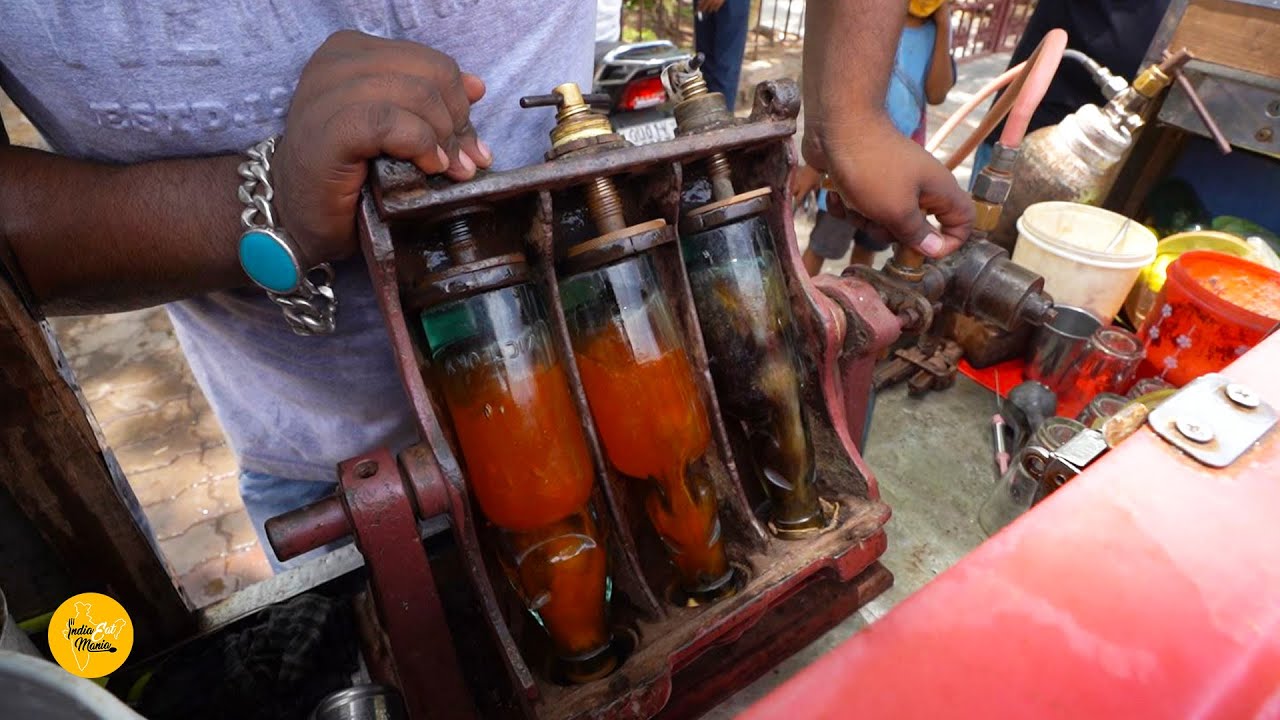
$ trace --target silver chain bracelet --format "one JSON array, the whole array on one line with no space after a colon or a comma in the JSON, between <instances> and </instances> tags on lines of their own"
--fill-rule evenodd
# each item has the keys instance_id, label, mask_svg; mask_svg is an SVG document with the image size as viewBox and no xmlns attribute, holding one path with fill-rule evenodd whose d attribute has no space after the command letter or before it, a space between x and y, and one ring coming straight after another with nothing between
<instances>
[{"instance_id":1,"label":"silver chain bracelet","mask_svg":"<svg viewBox=\"0 0 1280 720\"><path fill-rule=\"evenodd\" d=\"M280 306L290 328L298 335L309 336L333 333L336 326L337 300L332 285L336 274L330 264L322 263L304 271L299 261L300 253L290 237L277 223L273 207L274 189L270 181L271 161L275 150L276 138L270 138L255 145L246 151L248 158L237 167L242 181L237 191L239 199L246 207L240 216L245 229L240 238L238 252L241 265L250 279L265 290L273 302Z\"/></svg>"}]
</instances>

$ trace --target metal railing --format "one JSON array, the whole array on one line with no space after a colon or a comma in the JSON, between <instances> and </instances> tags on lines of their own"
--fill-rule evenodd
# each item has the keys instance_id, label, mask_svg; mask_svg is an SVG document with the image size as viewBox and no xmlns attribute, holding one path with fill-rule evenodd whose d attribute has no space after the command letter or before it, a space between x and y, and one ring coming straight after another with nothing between
<instances>
[{"instance_id":1,"label":"metal railing","mask_svg":"<svg viewBox=\"0 0 1280 720\"><path fill-rule=\"evenodd\" d=\"M697 0L626 0L622 14L622 39L626 41L666 39L686 48L694 48L694 28ZM798 42L803 39L803 23L806 0L750 0L752 4L750 17L748 52L752 58L758 57L760 45L771 46Z\"/></svg>"},{"instance_id":2,"label":"metal railing","mask_svg":"<svg viewBox=\"0 0 1280 720\"><path fill-rule=\"evenodd\" d=\"M957 61L966 61L997 53L1012 51L1025 29L1036 0L952 0L953 55ZM693 48L696 0L625 0L622 16L622 39L626 41L661 38L670 40L683 47ZM806 0L751 0L752 6L748 53L751 58L757 58L762 49L803 41Z\"/></svg>"},{"instance_id":3,"label":"metal railing","mask_svg":"<svg viewBox=\"0 0 1280 720\"><path fill-rule=\"evenodd\" d=\"M955 0L952 7L953 57L960 62L999 53L1010 52L1014 49L1027 25L1031 13L1035 5L1035 0Z\"/></svg>"}]
</instances>

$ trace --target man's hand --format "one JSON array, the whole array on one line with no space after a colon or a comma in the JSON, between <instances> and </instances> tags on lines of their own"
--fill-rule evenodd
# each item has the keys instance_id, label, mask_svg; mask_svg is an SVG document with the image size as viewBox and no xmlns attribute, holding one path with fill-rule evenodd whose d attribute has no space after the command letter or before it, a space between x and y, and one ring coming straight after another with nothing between
<instances>
[{"instance_id":1,"label":"man's hand","mask_svg":"<svg viewBox=\"0 0 1280 720\"><path fill-rule=\"evenodd\" d=\"M912 245L931 257L942 257L957 249L971 233L975 212L971 199L959 186L949 171L920 146L900 134L886 118L873 118L858 123L817 124L811 119L806 132L803 151L806 162L829 173L840 192L844 205L885 228L899 241ZM926 214L934 215L941 227L938 231L926 220Z\"/></svg>"},{"instance_id":2,"label":"man's hand","mask_svg":"<svg viewBox=\"0 0 1280 720\"><path fill-rule=\"evenodd\" d=\"M713 13L719 10L723 5L726 0L698 0L697 7L697 12L709 13Z\"/></svg>"},{"instance_id":3,"label":"man's hand","mask_svg":"<svg viewBox=\"0 0 1280 720\"><path fill-rule=\"evenodd\" d=\"M969 237L975 214L971 200L945 168L917 144L897 132L883 109L895 53L906 15L901 0L832 0L807 6L803 77L805 123L804 156L809 164L830 174L846 205L889 231L897 239L935 257L945 255ZM933 214L942 226L936 232L926 219L926 214Z\"/></svg>"},{"instance_id":4,"label":"man's hand","mask_svg":"<svg viewBox=\"0 0 1280 720\"><path fill-rule=\"evenodd\" d=\"M805 197L818 188L821 180L821 174L810 165L804 165L796 169L790 188L793 204L798 205L803 201Z\"/></svg>"},{"instance_id":5,"label":"man's hand","mask_svg":"<svg viewBox=\"0 0 1280 720\"><path fill-rule=\"evenodd\" d=\"M456 180L466 180L493 161L489 147L478 139L469 118L470 106L484 96L484 84L478 77L462 72L451 57L418 43L382 39L353 31L342 31L330 36L305 65L287 116L285 131L272 165L282 226L294 237L305 255L304 266L344 258L356 250L354 216L369 161L383 154L410 161L428 174L443 173Z\"/></svg>"}]
</instances>

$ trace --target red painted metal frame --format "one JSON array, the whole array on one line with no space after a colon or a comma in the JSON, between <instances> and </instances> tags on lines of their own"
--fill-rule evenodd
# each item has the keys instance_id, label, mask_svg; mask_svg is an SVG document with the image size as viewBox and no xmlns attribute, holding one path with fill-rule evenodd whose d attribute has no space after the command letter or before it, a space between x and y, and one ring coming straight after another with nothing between
<instances>
[{"instance_id":1,"label":"red painted metal frame","mask_svg":"<svg viewBox=\"0 0 1280 720\"><path fill-rule=\"evenodd\" d=\"M1219 471L1202 466L1144 428L1018 521L1012 524L867 630L848 641L749 710L744 719L886 717L1132 718L1162 717L1233 718L1280 717L1280 445L1280 430L1274 430L1230 467ZM1280 408L1280 337L1275 335L1224 371Z\"/></svg>"},{"instance_id":2,"label":"red painted metal frame","mask_svg":"<svg viewBox=\"0 0 1280 720\"><path fill-rule=\"evenodd\" d=\"M395 458L385 448L345 461L339 465L340 500L368 569L371 594L394 661L400 689L412 717L469 718L476 714L455 653L452 638L418 529L417 520Z\"/></svg>"},{"instance_id":3,"label":"red painted metal frame","mask_svg":"<svg viewBox=\"0 0 1280 720\"><path fill-rule=\"evenodd\" d=\"M829 310L828 331L842 339L848 352L834 352L840 348L829 349L830 356L823 359L822 367L834 377L822 377L827 403L833 407L844 407L843 427L847 432L846 442L860 450L855 455L857 462L861 463L862 440L866 426L874 370L880 354L897 340L901 333L901 322L884 304L875 288L857 277L821 274L811 279L813 284L822 294L824 302L834 305ZM870 483L875 483L874 475L862 468ZM879 498L877 485L871 489L872 497Z\"/></svg>"}]
</instances>

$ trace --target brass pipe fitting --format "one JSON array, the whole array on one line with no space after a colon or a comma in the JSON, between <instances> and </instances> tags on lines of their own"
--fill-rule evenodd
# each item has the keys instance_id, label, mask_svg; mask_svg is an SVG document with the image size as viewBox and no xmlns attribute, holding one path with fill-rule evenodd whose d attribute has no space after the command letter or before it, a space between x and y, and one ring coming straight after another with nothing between
<instances>
[{"instance_id":1,"label":"brass pipe fitting","mask_svg":"<svg viewBox=\"0 0 1280 720\"><path fill-rule=\"evenodd\" d=\"M730 122L732 118L722 94L710 92L702 74L697 68L702 63L696 62L688 73L681 73L675 85L680 100L675 109L677 125L681 130L696 132ZM736 195L731 176L731 168L727 156L720 151L708 157L706 168L712 187L714 200L726 200Z\"/></svg>"},{"instance_id":2,"label":"brass pipe fitting","mask_svg":"<svg viewBox=\"0 0 1280 720\"><path fill-rule=\"evenodd\" d=\"M1132 87L1139 94L1148 99L1154 98L1160 92L1169 86L1172 81L1171 77L1161 70L1158 65L1151 65L1142 72L1134 81Z\"/></svg>"},{"instance_id":3,"label":"brass pipe fitting","mask_svg":"<svg viewBox=\"0 0 1280 720\"><path fill-rule=\"evenodd\" d=\"M1002 213L1002 205L975 198L974 203L976 214L973 230L974 234L981 233L984 238L997 226Z\"/></svg>"},{"instance_id":4,"label":"brass pipe fitting","mask_svg":"<svg viewBox=\"0 0 1280 720\"><path fill-rule=\"evenodd\" d=\"M577 84L572 82L559 85L552 91L560 98L556 119L556 125L551 132L552 148L559 148L573 141L613 133L612 127L607 117L593 110L586 100Z\"/></svg>"},{"instance_id":5,"label":"brass pipe fitting","mask_svg":"<svg viewBox=\"0 0 1280 720\"><path fill-rule=\"evenodd\" d=\"M577 84L571 82L558 85L550 96L533 96L522 98L521 105L526 108L553 105L557 107L556 124L550 132L553 156L560 150L566 155L582 151L582 147L568 148L569 145L594 138L614 134L611 124L607 117L591 108L589 96L584 96ZM623 229L626 225L621 198L612 180L606 177L598 177L584 187L590 216L598 231L602 235Z\"/></svg>"}]
</instances>

